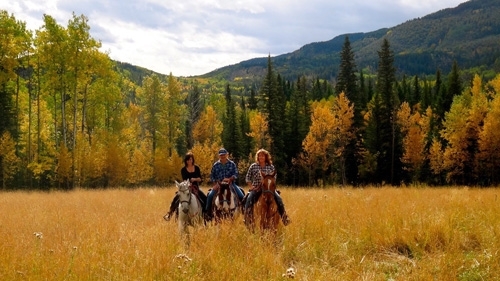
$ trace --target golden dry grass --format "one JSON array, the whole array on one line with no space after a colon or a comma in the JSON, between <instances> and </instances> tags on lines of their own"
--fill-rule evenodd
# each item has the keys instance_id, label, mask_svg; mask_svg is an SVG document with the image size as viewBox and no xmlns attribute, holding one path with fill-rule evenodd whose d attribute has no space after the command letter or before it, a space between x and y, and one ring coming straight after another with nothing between
<instances>
[{"instance_id":1,"label":"golden dry grass","mask_svg":"<svg viewBox=\"0 0 500 281\"><path fill-rule=\"evenodd\" d=\"M364 188L294 189L282 188L282 194L293 224L279 230L279 237L262 239L259 235L248 234L240 216L237 221L216 227L212 226L193 229L190 247L185 246L178 233L176 221L165 222L162 218L174 193L173 188L153 188L102 190L77 190L69 192L0 192L0 279L5 280L284 280L283 275L289 267L295 268L295 280L500 280L500 212L499 189L445 188Z\"/></svg>"}]
</instances>

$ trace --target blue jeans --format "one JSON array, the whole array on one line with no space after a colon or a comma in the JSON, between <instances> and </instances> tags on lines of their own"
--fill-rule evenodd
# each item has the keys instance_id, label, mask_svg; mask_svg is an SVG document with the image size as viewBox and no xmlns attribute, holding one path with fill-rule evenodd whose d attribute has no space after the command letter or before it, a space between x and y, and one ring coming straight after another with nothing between
<instances>
[{"instance_id":1,"label":"blue jeans","mask_svg":"<svg viewBox=\"0 0 500 281\"><path fill-rule=\"evenodd\" d=\"M282 216L284 215L285 209L283 201L280 195L276 192L274 192L274 197L278 207L278 211L281 217ZM253 203L256 192L254 191L249 191L248 198L247 196L245 207L245 213L251 207L252 207L255 202L254 201Z\"/></svg>"},{"instance_id":2,"label":"blue jeans","mask_svg":"<svg viewBox=\"0 0 500 281\"><path fill-rule=\"evenodd\" d=\"M241 202L242 198L243 200L244 195L240 187L238 186L234 183L232 183L233 190L234 190L240 201Z\"/></svg>"}]
</instances>

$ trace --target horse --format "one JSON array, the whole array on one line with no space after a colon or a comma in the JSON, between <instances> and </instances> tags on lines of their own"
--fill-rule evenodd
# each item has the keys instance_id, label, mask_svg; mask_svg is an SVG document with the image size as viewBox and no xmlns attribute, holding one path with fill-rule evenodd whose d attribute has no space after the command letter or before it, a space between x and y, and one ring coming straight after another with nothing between
<instances>
[{"instance_id":1,"label":"horse","mask_svg":"<svg viewBox=\"0 0 500 281\"><path fill-rule=\"evenodd\" d=\"M259 188L260 194L255 195L259 197L253 207L253 212L249 214L245 214L245 222L250 230L254 231L256 219L259 223L260 229L262 233L269 231L273 233L277 233L280 216L278 210L278 206L275 199L276 185L276 170L270 174L264 174L261 170L261 175L262 179Z\"/></svg>"},{"instance_id":2,"label":"horse","mask_svg":"<svg viewBox=\"0 0 500 281\"><path fill-rule=\"evenodd\" d=\"M224 220L230 219L232 220L240 207L240 203L238 197L232 187L231 182L221 182L217 184L218 190L214 196L214 200L212 202L212 206L211 210L216 223L220 223Z\"/></svg>"},{"instance_id":3,"label":"horse","mask_svg":"<svg viewBox=\"0 0 500 281\"><path fill-rule=\"evenodd\" d=\"M178 208L179 212L178 220L179 226L179 231L181 234L189 234L188 226L195 226L203 221L202 216L202 211L203 209L201 204L197 197L193 194L191 185L188 179L179 183L180 182L175 181L176 185L178 189L179 200L179 204Z\"/></svg>"}]
</instances>

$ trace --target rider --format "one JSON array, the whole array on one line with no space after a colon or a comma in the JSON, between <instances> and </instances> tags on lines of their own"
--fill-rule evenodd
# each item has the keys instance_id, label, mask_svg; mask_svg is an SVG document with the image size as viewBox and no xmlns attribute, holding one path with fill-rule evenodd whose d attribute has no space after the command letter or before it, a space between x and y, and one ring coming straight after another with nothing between
<instances>
[{"instance_id":1,"label":"rider","mask_svg":"<svg viewBox=\"0 0 500 281\"><path fill-rule=\"evenodd\" d=\"M205 215L207 220L210 220L212 218L212 214L210 210L212 206L212 200L218 189L219 188L218 183L223 182L230 182L233 188L241 203L241 201L244 196L243 192L240 187L236 185L235 181L238 176L238 170L236 164L232 160L228 159L228 153L226 149L222 148L218 151L219 159L213 164L210 177L210 180L214 185L212 189L209 193L207 197L205 209Z\"/></svg>"},{"instance_id":2,"label":"rider","mask_svg":"<svg viewBox=\"0 0 500 281\"><path fill-rule=\"evenodd\" d=\"M207 197L199 187L202 181L201 171L199 166L195 165L195 160L194 156L192 152L188 152L184 158L184 167L181 168L181 175L183 181L188 180L194 188L194 192L197 195L201 202L202 206L204 206ZM165 220L169 221L172 215L176 211L179 204L179 197L177 193L176 193L171 204L169 212L164 216Z\"/></svg>"},{"instance_id":3,"label":"rider","mask_svg":"<svg viewBox=\"0 0 500 281\"><path fill-rule=\"evenodd\" d=\"M261 172L264 174L271 174L275 169L272 163L271 155L266 149L261 149L256 152L255 157L255 162L251 164L247 172L245 180L249 187L249 190L245 205L245 213L251 215L253 210L254 198L259 189L261 182L262 177ZM278 211L282 219L284 226L288 225L291 221L286 213L284 204L282 199L278 193L274 191L274 196L278 207ZM278 175L276 173L275 177Z\"/></svg>"}]
</instances>

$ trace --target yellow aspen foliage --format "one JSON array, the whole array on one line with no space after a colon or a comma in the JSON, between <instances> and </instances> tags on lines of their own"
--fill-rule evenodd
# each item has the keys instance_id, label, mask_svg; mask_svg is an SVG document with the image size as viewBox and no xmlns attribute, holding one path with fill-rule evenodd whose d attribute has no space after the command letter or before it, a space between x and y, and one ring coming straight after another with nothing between
<instances>
[{"instance_id":1,"label":"yellow aspen foliage","mask_svg":"<svg viewBox=\"0 0 500 281\"><path fill-rule=\"evenodd\" d=\"M21 150L21 154L28 155L28 163L27 167L31 172L35 179L39 179L43 176L48 176L47 172L52 170L54 167L56 151L54 141L51 130L51 126L47 126L44 124L53 124L53 118L45 100L41 99L37 101L32 101L32 108L36 108L36 110L32 110L31 116L28 114L24 114L20 116L20 123L21 135L21 143L23 143ZM29 104L27 98L25 98L25 112Z\"/></svg>"},{"instance_id":2,"label":"yellow aspen foliage","mask_svg":"<svg viewBox=\"0 0 500 281\"><path fill-rule=\"evenodd\" d=\"M332 149L334 155L338 160L342 182L345 185L347 180L345 172L346 170L345 165L346 159L345 152L347 147L355 137L355 131L353 126L354 120L354 104L351 103L343 91L334 101L333 108L332 108L334 116L333 124L334 126L333 131L334 141Z\"/></svg>"},{"instance_id":3,"label":"yellow aspen foliage","mask_svg":"<svg viewBox=\"0 0 500 281\"><path fill-rule=\"evenodd\" d=\"M477 167L487 170L498 171L500 164L500 95L498 91L496 94L493 94L493 99L490 103L490 109L485 118L483 127L480 133L478 142L479 150L477 161L482 165ZM499 91L500 89L500 75L495 80Z\"/></svg>"},{"instance_id":4,"label":"yellow aspen foliage","mask_svg":"<svg viewBox=\"0 0 500 281\"><path fill-rule=\"evenodd\" d=\"M172 185L175 180L181 180L181 175L180 170L184 165L183 161L183 157L180 156L174 151L172 156L168 156L169 152L165 149L158 149L156 153L154 167L155 174L154 176L157 182L161 184Z\"/></svg>"},{"instance_id":5,"label":"yellow aspen foliage","mask_svg":"<svg viewBox=\"0 0 500 281\"><path fill-rule=\"evenodd\" d=\"M335 149L334 149L336 157L342 157L346 147L351 141L355 136L353 128L354 119L354 104L352 104L344 93L345 92L341 92L338 97L334 101L333 110L334 118L333 122L335 126L334 128L335 132L334 136L335 138Z\"/></svg>"},{"instance_id":6,"label":"yellow aspen foliage","mask_svg":"<svg viewBox=\"0 0 500 281\"><path fill-rule=\"evenodd\" d=\"M498 74L495 78L488 83L488 85L492 88L493 92L493 94L499 95L500 93L500 74Z\"/></svg>"},{"instance_id":7,"label":"yellow aspen foliage","mask_svg":"<svg viewBox=\"0 0 500 281\"><path fill-rule=\"evenodd\" d=\"M118 186L122 185L126 183L126 178L124 177L127 173L130 163L127 150L125 148L125 142L120 142L118 137L114 135L109 135L107 138L107 143L105 153L106 157L106 161L105 174L108 185L113 186Z\"/></svg>"},{"instance_id":8,"label":"yellow aspen foliage","mask_svg":"<svg viewBox=\"0 0 500 281\"><path fill-rule=\"evenodd\" d=\"M442 138L447 141L448 144L444 152L444 168L447 172L447 180L450 182L468 175L464 175L466 164L471 169L474 163L476 155L474 154L477 149L472 141L478 139L484 119L488 111L488 102L486 94L482 91L481 80L476 74L471 88L470 93L465 92L461 95L456 97L453 101L450 111L445 114L445 119L441 133Z\"/></svg>"},{"instance_id":9,"label":"yellow aspen foliage","mask_svg":"<svg viewBox=\"0 0 500 281\"><path fill-rule=\"evenodd\" d=\"M152 179L153 175L153 168L150 162L152 158L151 151L151 144L148 140L141 141L141 145L133 150L131 156L130 164L127 175L127 182L131 184L139 184L144 183Z\"/></svg>"},{"instance_id":10,"label":"yellow aspen foliage","mask_svg":"<svg viewBox=\"0 0 500 281\"><path fill-rule=\"evenodd\" d=\"M20 160L15 152L15 143L9 132L5 132L0 139L0 158L2 171L2 187L5 188L8 181L13 178L19 167Z\"/></svg>"},{"instance_id":11,"label":"yellow aspen foliage","mask_svg":"<svg viewBox=\"0 0 500 281\"><path fill-rule=\"evenodd\" d=\"M66 183L71 180L72 176L72 157L71 153L66 146L67 145L62 144L59 150L57 161L56 173L58 181L61 183Z\"/></svg>"},{"instance_id":12,"label":"yellow aspen foliage","mask_svg":"<svg viewBox=\"0 0 500 281\"><path fill-rule=\"evenodd\" d=\"M482 85L481 78L476 74L473 80L473 83L471 91L472 97L471 103L471 107L469 119L469 125L471 129L469 138L478 139L478 135L485 117L488 111L488 98L482 89Z\"/></svg>"},{"instance_id":13,"label":"yellow aspen foliage","mask_svg":"<svg viewBox=\"0 0 500 281\"><path fill-rule=\"evenodd\" d=\"M215 143L219 145L221 142L221 136L223 128L222 122L218 119L217 114L212 106L208 105L205 109L196 123L193 128L193 139L195 143L197 142L203 144L208 143L208 147Z\"/></svg>"},{"instance_id":14,"label":"yellow aspen foliage","mask_svg":"<svg viewBox=\"0 0 500 281\"><path fill-rule=\"evenodd\" d=\"M328 152L330 147L333 143L334 137L334 123L335 117L332 111L331 112L332 105L331 101L319 101L312 104L311 124L309 131L302 144L304 150L310 161L315 161L322 170L326 171L333 162L333 157Z\"/></svg>"},{"instance_id":15,"label":"yellow aspen foliage","mask_svg":"<svg viewBox=\"0 0 500 281\"><path fill-rule=\"evenodd\" d=\"M430 128L430 124L432 113L432 109L428 108L425 114L421 115L417 110L412 114L408 103L404 101L397 113L397 121L400 126L403 137L403 151L402 162L406 164L405 169L416 172L416 177L421 169L426 159L426 155L425 151L426 145L426 138Z\"/></svg>"},{"instance_id":16,"label":"yellow aspen foliage","mask_svg":"<svg viewBox=\"0 0 500 281\"><path fill-rule=\"evenodd\" d=\"M438 138L433 138L431 145L429 149L429 160L430 168L434 174L438 175L439 174L444 170L444 160L442 144Z\"/></svg>"},{"instance_id":17,"label":"yellow aspen foliage","mask_svg":"<svg viewBox=\"0 0 500 281\"><path fill-rule=\"evenodd\" d=\"M253 138L255 144L254 151L256 151L261 148L270 147L270 142L271 140L268 129L268 122L266 116L256 110L252 110L249 114L250 127L250 131L247 135Z\"/></svg>"},{"instance_id":18,"label":"yellow aspen foliage","mask_svg":"<svg viewBox=\"0 0 500 281\"><path fill-rule=\"evenodd\" d=\"M89 178L94 179L102 178L104 176L108 163L107 165L108 160L106 156L107 154L107 144L104 139L98 138L97 134L90 148L90 151L88 155L88 158L91 162L89 167L87 167L88 173Z\"/></svg>"},{"instance_id":19,"label":"yellow aspen foliage","mask_svg":"<svg viewBox=\"0 0 500 281\"><path fill-rule=\"evenodd\" d=\"M191 150L195 158L195 164L199 166L202 176L204 183L208 183L210 175L212 166L215 161L218 160L218 151L221 147L221 143L202 143L196 142Z\"/></svg>"}]
</instances>

